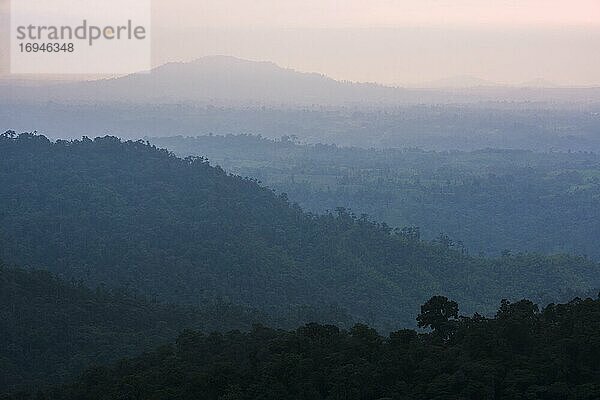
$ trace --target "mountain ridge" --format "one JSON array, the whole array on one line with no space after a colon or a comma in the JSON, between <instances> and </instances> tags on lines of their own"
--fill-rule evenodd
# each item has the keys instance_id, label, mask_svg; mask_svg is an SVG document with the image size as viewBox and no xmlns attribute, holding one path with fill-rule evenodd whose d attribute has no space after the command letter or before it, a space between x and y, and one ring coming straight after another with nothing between
<instances>
[{"instance_id":1,"label":"mountain ridge","mask_svg":"<svg viewBox=\"0 0 600 400\"><path fill-rule=\"evenodd\" d=\"M271 315L296 305L344 307L355 320L373 322L383 330L414 323L413 316L421 303L434 293L447 293L462 302L466 310L492 310L501 298L532 297L545 303L600 287L599 265L583 258L562 255L549 257L523 253L489 260L467 255L444 236L434 243L423 242L417 229L395 229L343 209L320 215L307 213L288 201L286 196L260 186L255 180L228 174L199 157L182 159L141 141L125 143L114 137L51 142L44 137L26 134L15 137L0 136L0 198L7 206L0 211L0 257L11 263L46 269L70 279L80 279L91 285L127 285L164 301L192 305L216 298L260 309Z\"/></svg>"},{"instance_id":2,"label":"mountain ridge","mask_svg":"<svg viewBox=\"0 0 600 400\"><path fill-rule=\"evenodd\" d=\"M539 102L585 102L600 101L600 88L559 88L515 87L482 83L487 82L477 79L478 84L471 83L464 89L453 84L440 88L423 88L388 86L374 83L339 81L317 72L301 72L291 68L283 68L272 62L246 60L230 56L207 56L188 62L172 62L158 66L146 73L137 73L114 78L52 85L52 91L44 87L23 87L7 83L7 90L0 100L11 103L23 102L110 103L118 102L146 104L176 103L185 102L204 104L246 106L275 105L292 107L318 105L325 106L352 106L363 105L388 106L404 104L424 104L473 103L490 101Z\"/></svg>"}]
</instances>

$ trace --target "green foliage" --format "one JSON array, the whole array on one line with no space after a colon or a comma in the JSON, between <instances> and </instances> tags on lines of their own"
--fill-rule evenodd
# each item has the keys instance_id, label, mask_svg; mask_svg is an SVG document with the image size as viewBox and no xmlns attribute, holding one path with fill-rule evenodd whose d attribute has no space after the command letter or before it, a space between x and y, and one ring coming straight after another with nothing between
<instances>
[{"instance_id":1,"label":"green foliage","mask_svg":"<svg viewBox=\"0 0 600 400\"><path fill-rule=\"evenodd\" d=\"M424 328L430 328L432 329L443 338L447 338L454 330L454 326L453 322L458 318L458 304L443 296L434 296L421 307L421 312L417 317L418 326Z\"/></svg>"},{"instance_id":2,"label":"green foliage","mask_svg":"<svg viewBox=\"0 0 600 400\"><path fill-rule=\"evenodd\" d=\"M600 287L599 266L585 258L562 256L546 257L530 254L511 254L495 259L472 257L448 239L432 243L421 241L417 229L399 230L340 208L331 213L313 215L288 202L287 197L260 186L255 180L230 175L199 157L180 158L142 142L123 142L113 137L51 142L43 136L24 134L17 137L0 136L0 256L11 263L49 270L68 279L82 280L88 286L129 287L162 301L196 306L216 299L255 308L276 316L292 310L329 310L327 320L336 324L348 319L338 310L347 309L353 318L387 330L414 325L414 315L432 293L444 293L460 302L465 312L492 312L499 300L527 297L545 303Z\"/></svg>"},{"instance_id":3,"label":"green foliage","mask_svg":"<svg viewBox=\"0 0 600 400\"><path fill-rule=\"evenodd\" d=\"M340 147L333 145L300 145L289 140L276 141L249 135L153 138L151 142L183 155L196 154L205 156L228 170L244 176L256 177L267 185L287 194L291 200L314 212L321 212L342 206L395 226L419 226L422 237L429 240L440 238L439 233L443 232L456 241L455 247L499 256L503 250L580 254L600 260L600 248L595 241L600 235L600 156L592 153L541 153L519 150L483 150L468 152L451 151L437 152L414 149L388 149L384 150Z\"/></svg>"},{"instance_id":4,"label":"green foliage","mask_svg":"<svg viewBox=\"0 0 600 400\"><path fill-rule=\"evenodd\" d=\"M107 400L111 399L202 400L350 399L447 400L453 399L492 400L592 400L600 397L600 300L576 299L566 304L550 305L540 312L529 300L512 303L504 301L496 318L462 317L455 321L455 335L443 342L436 333L420 334L411 330L401 330L382 337L365 325L357 325L348 332L329 325L308 324L294 331L274 330L257 324L249 333L205 334L188 330L182 333L175 344L135 358L122 361L113 367L88 370L73 384L30 395L23 393L9 399L54 399ZM431 299L430 304L438 303L441 298Z\"/></svg>"},{"instance_id":5,"label":"green foliage","mask_svg":"<svg viewBox=\"0 0 600 400\"><path fill-rule=\"evenodd\" d=\"M73 377L86 367L95 364L105 364L126 356L133 356L171 341L185 328L192 328L210 332L216 330L249 329L255 321L270 321L267 317L257 312L240 307L216 301L204 304L200 308L168 305L150 301L132 291L102 289L90 290L78 283L66 283L45 271L33 271L4 267L0 265L0 385L0 393L11 388L62 382Z\"/></svg>"}]
</instances>

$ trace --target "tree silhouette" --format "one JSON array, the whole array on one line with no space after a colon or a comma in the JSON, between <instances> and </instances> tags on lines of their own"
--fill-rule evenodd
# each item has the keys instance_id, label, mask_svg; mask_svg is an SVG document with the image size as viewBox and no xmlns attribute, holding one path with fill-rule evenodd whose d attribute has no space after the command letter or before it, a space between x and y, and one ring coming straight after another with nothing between
<instances>
[{"instance_id":1,"label":"tree silhouette","mask_svg":"<svg viewBox=\"0 0 600 400\"><path fill-rule=\"evenodd\" d=\"M417 317L418 326L424 328L431 328L438 334L444 338L448 338L454 329L455 322L458 318L459 307L457 303L444 296L434 296L421 307L421 312Z\"/></svg>"}]
</instances>

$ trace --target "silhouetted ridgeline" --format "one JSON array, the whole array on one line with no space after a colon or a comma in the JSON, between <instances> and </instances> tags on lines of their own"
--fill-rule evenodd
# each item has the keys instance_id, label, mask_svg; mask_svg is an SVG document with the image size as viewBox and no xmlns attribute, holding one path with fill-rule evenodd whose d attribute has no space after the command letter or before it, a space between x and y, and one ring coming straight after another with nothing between
<instances>
[{"instance_id":1,"label":"silhouetted ridgeline","mask_svg":"<svg viewBox=\"0 0 600 400\"><path fill-rule=\"evenodd\" d=\"M285 195L277 195L252 180L230 175L200 158L183 159L142 142L123 142L113 137L51 142L42 136L5 134L0 139L0 222L1 257L8 262L30 267L46 268L66 278L80 280L93 287L104 284L110 287L129 286L164 301L195 306L215 299L260 309L275 316L292 306L343 307L357 320L371 323L383 330L413 325L418 308L432 293L445 293L460 302L466 312L492 312L501 298L517 299L527 297L543 303L600 287L599 265L580 257L519 254L490 259L473 257L452 248L447 237L431 243L420 240L417 230L400 230L353 215L342 209L333 214L312 215L289 203Z\"/></svg>"},{"instance_id":2,"label":"silhouetted ridgeline","mask_svg":"<svg viewBox=\"0 0 600 400\"><path fill-rule=\"evenodd\" d=\"M384 338L366 325L357 325L348 331L329 325L310 324L290 332L255 326L250 333L204 334L192 331L184 331L174 344L133 359L124 360L112 367L89 370L73 384L39 393L18 395L9 399L59 400L64 399L96 400L113 399L202 400L359 399L369 400L384 399L412 400L483 399L505 400L524 399L555 400L561 399L588 400L600 398L600 299L576 299L567 304L550 305L541 311L532 302L525 300L514 303L503 301L494 319L487 319L480 316L458 317L458 305L443 297L434 297L424 305L418 318L421 325L434 328L432 333L420 334L412 330L399 330Z\"/></svg>"},{"instance_id":3,"label":"silhouetted ridgeline","mask_svg":"<svg viewBox=\"0 0 600 400\"><path fill-rule=\"evenodd\" d=\"M17 80L0 80L0 119L5 127L19 130L38 129L55 138L77 138L84 133L91 137L112 133L120 137L137 138L143 135L152 136L242 133L262 134L274 138L283 134L296 135L306 141L383 148L409 146L443 150L462 149L466 150L496 147L552 151L556 149L567 150L600 151L598 128L600 88L557 88L484 86L467 88L411 89L335 80L320 74L299 72L269 63L216 56L184 63L178 62L159 66L148 73L133 74L113 79L78 82L25 82Z\"/></svg>"}]
</instances>

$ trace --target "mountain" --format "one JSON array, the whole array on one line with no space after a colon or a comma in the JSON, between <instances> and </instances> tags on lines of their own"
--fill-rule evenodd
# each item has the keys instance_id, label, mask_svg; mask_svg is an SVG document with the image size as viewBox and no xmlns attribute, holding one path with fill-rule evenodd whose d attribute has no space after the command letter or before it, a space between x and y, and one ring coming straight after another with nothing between
<instances>
[{"instance_id":1,"label":"mountain","mask_svg":"<svg viewBox=\"0 0 600 400\"><path fill-rule=\"evenodd\" d=\"M600 88L552 88L492 86L471 79L467 87L425 88L404 88L335 80L320 74L301 72L266 62L258 62L219 56L201 58L191 62L168 63L149 72L93 81L63 83L57 82L32 84L17 81L0 83L0 132L10 128L24 132L38 131L52 138L72 138L111 135L132 139L153 136L228 134L248 133L276 138L286 135L295 135L307 142L382 148L397 147L415 147L444 150L498 148L519 148L540 151L597 151L600 147L597 125Z\"/></svg>"},{"instance_id":2,"label":"mountain","mask_svg":"<svg viewBox=\"0 0 600 400\"><path fill-rule=\"evenodd\" d=\"M12 100L29 99L70 102L95 102L159 103L196 102L214 104L253 105L260 104L322 104L362 102L383 102L395 99L402 99L402 91L378 85L341 82L316 73L305 73L280 67L270 62L257 62L224 56L203 57L191 62L173 62L155 68L148 73L137 73L117 78L57 85L52 85L51 89L18 87L11 94Z\"/></svg>"},{"instance_id":3,"label":"mountain","mask_svg":"<svg viewBox=\"0 0 600 400\"><path fill-rule=\"evenodd\" d=\"M490 259L469 256L444 235L432 243L421 240L417 229L395 229L341 209L321 215L308 214L288 201L285 194L276 194L251 179L230 175L199 157L183 159L143 142L123 142L114 137L51 142L41 135L4 133L0 138L0 239L0 257L10 263L49 270L68 279L82 280L90 286L130 287L166 302L197 305L217 299L263 310L276 316L292 307L309 306L334 310L346 309L355 320L370 322L382 330L413 325L418 306L434 293L445 293L460 301L467 313L476 310L491 312L500 299L530 297L545 302L600 287L599 265L580 257L519 254Z\"/></svg>"},{"instance_id":4,"label":"mountain","mask_svg":"<svg viewBox=\"0 0 600 400\"><path fill-rule=\"evenodd\" d=\"M61 383L73 378L88 366L107 364L124 357L135 356L171 341L184 329L197 329L207 332L218 330L248 329L257 321L269 321L264 315L248 309L214 301L198 307L186 307L163 304L148 300L132 291L102 289L91 290L79 283L67 283L45 271L29 271L0 264L0 336L2 340L0 347L0 393L18 388Z\"/></svg>"},{"instance_id":5,"label":"mountain","mask_svg":"<svg viewBox=\"0 0 600 400\"><path fill-rule=\"evenodd\" d=\"M566 304L551 305L540 311L532 302L525 300L513 303L503 301L494 319L458 316L458 304L441 297L434 297L424 305L419 317L426 327L432 325L433 333L420 334L412 330L402 330L383 337L366 325L357 325L347 332L332 326L310 324L289 332L257 326L250 332L207 335L191 331L182 332L176 343L140 357L123 361L112 367L89 370L72 384L44 392L16 395L9 400L53 400L154 399L158 400L287 399L314 400L337 399L409 399L413 400L472 399L561 399L588 400L600 398L600 299L576 299Z\"/></svg>"},{"instance_id":6,"label":"mountain","mask_svg":"<svg viewBox=\"0 0 600 400\"><path fill-rule=\"evenodd\" d=\"M173 62L155 68L148 73L137 73L117 78L31 87L16 83L5 88L0 96L0 102L7 103L56 102L70 104L116 104L120 103L151 104L189 103L234 106L308 106L317 105L338 106L461 103L474 103L484 101L587 102L600 101L600 88L562 89L512 88L492 85L488 82L469 77L460 77L436 84L437 89L415 89L392 87L369 83L338 81L318 73L307 73L280 67L273 63L252 61L226 56L210 56L187 62Z\"/></svg>"}]
</instances>

